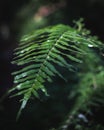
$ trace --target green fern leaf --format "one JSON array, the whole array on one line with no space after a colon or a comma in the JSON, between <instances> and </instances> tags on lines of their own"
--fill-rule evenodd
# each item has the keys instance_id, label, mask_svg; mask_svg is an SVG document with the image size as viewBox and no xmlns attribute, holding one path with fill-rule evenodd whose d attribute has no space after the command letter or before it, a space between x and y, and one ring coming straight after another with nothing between
<instances>
[{"instance_id":1,"label":"green fern leaf","mask_svg":"<svg viewBox=\"0 0 104 130\"><path fill-rule=\"evenodd\" d=\"M49 82L53 82L53 81L52 77L57 75L64 79L65 79L60 72L56 69L55 65L60 65L58 66L64 67L71 71L74 69L73 63L82 63L82 60L77 57L77 54L83 56L88 53L80 47L82 46L89 47L99 47L101 43L97 42L94 42L93 38L91 37L87 37L83 36L80 32L75 29L68 26L62 25L55 25L57 26L49 27L35 31L32 33L23 37L20 42L19 46L15 49L14 54L15 56L12 63L20 66L24 66L23 68L17 71L12 73L14 76L14 83L16 83L16 86L12 89L10 91L18 90L18 92L13 96L23 95L22 104L19 113L20 114L22 109L24 108L27 102L30 98L34 94L38 99L39 97L37 90L41 90L47 95L48 95L45 87L44 84L47 80ZM68 61L72 61L70 65Z\"/></svg>"}]
</instances>

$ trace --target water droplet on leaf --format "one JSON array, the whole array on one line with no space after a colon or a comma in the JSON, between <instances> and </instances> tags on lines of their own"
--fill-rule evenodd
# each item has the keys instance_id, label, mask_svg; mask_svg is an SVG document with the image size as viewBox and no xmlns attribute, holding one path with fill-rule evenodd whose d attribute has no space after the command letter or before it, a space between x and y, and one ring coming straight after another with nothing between
<instances>
[{"instance_id":1,"label":"water droplet on leaf","mask_svg":"<svg viewBox=\"0 0 104 130\"><path fill-rule=\"evenodd\" d=\"M17 84L17 89L20 89L21 88L21 84L19 84L18 86Z\"/></svg>"},{"instance_id":2,"label":"water droplet on leaf","mask_svg":"<svg viewBox=\"0 0 104 130\"><path fill-rule=\"evenodd\" d=\"M27 76L27 74L25 73L23 73L22 76L23 77Z\"/></svg>"},{"instance_id":3,"label":"water droplet on leaf","mask_svg":"<svg viewBox=\"0 0 104 130\"><path fill-rule=\"evenodd\" d=\"M92 44L88 44L88 47L93 47L93 45Z\"/></svg>"},{"instance_id":4,"label":"water droplet on leaf","mask_svg":"<svg viewBox=\"0 0 104 130\"><path fill-rule=\"evenodd\" d=\"M47 42L50 42L50 40L47 40Z\"/></svg>"}]
</instances>

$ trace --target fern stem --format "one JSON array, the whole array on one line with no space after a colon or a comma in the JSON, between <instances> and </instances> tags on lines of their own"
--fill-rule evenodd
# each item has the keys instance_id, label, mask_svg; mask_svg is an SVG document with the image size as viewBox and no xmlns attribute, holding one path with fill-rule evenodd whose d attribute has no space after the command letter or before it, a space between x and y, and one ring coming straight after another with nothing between
<instances>
[{"instance_id":1,"label":"fern stem","mask_svg":"<svg viewBox=\"0 0 104 130\"><path fill-rule=\"evenodd\" d=\"M40 74L42 69L42 68L47 61L52 51L53 49L54 51L54 47L57 46L58 43L63 36L68 30L66 31L64 31L64 33L60 35L58 39L56 40L55 44L53 44L49 50L45 59L43 63L43 65L42 63L37 74L36 75L35 82L37 81L37 77L42 75ZM34 83L32 86L32 88L35 88L34 84L36 83ZM48 38L47 42L48 40L48 44L50 40Z\"/></svg>"}]
</instances>

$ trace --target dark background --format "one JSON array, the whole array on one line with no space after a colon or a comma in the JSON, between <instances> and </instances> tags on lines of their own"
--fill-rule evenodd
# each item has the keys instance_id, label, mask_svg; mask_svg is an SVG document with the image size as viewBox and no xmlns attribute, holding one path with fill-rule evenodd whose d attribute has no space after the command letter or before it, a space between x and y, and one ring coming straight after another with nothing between
<instances>
[{"instance_id":1,"label":"dark background","mask_svg":"<svg viewBox=\"0 0 104 130\"><path fill-rule=\"evenodd\" d=\"M19 39L19 34L21 31L22 26L25 22L27 15L31 17L34 10L34 14L37 13L37 9L42 5L46 5L51 2L53 4L60 2L58 1L42 1L34 0L34 6L31 10L31 8L27 8L28 6L32 2L29 0L1 0L0 3L0 97L2 97L7 90L13 86L13 77L11 76L11 72L17 67L13 65L12 66L11 62L13 55L13 49L17 46ZM61 23L72 25L72 21L81 17L85 18L84 19L85 24L86 28L90 29L92 33L93 34L98 36L100 40L104 41L104 0L67 0L66 2L66 6L62 8L61 8L56 12L52 12L54 13L49 16L45 18L49 20L47 25ZM39 130L43 129L44 130L50 128L53 124L53 126L57 126L57 122L60 122L63 115L57 116L57 118L52 117L48 125L48 118L44 119L44 116L46 116L46 109L50 109L52 107L51 104L47 105L42 102L36 100L34 105L34 109L29 106L28 105L28 110L30 110L30 115L26 110L18 123L16 123L15 118L19 107L18 98L9 99L7 98L1 103L0 104L0 128L1 130L14 129L27 129L31 130L34 129ZM62 112L58 107L56 111L56 109L51 111L51 109L49 112L61 113ZM23 11L21 10L26 7L27 9L27 14L25 10L24 16L19 14ZM68 105L65 105L63 109L67 114L68 109ZM47 123L47 128L42 128L42 126L45 122ZM44 120L42 124L41 122L41 127L38 123L39 119L40 120ZM59 13L60 15L59 19L56 19L57 15L55 14ZM40 103L41 103L43 108L38 110L39 106L41 107ZM60 103L58 99L57 98L56 104ZM31 119L31 116L34 112L34 116ZM55 90L57 95L57 90ZM53 103L55 106L55 101ZM63 101L64 103L64 98Z\"/></svg>"}]
</instances>

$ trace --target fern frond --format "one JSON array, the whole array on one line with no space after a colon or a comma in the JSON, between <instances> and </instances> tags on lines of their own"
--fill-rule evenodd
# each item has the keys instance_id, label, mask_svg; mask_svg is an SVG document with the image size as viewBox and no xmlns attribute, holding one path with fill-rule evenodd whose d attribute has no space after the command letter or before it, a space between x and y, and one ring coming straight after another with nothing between
<instances>
[{"instance_id":1,"label":"fern frond","mask_svg":"<svg viewBox=\"0 0 104 130\"><path fill-rule=\"evenodd\" d=\"M19 70L13 73L14 77L15 75L14 82L16 84L15 88L11 89L11 91L18 90L18 92L13 96L22 95L23 95L22 104L21 109L23 109L28 101L33 94L37 97L39 97L37 90L41 89L46 95L48 95L45 87L44 84L47 80L49 82L53 82L53 81L52 77L57 75L64 79L64 76L56 69L55 65L60 65L58 66L64 67L73 72L74 66L75 68L74 63L83 63L82 59L77 56L77 54L83 56L90 52L84 52L86 51L82 49L82 46L89 47L98 47L102 44L99 42L95 42L92 37L88 36L83 36L80 32L75 29L70 27L71 26L59 25L55 25L57 26L49 27L35 31L32 33L23 37L19 44L18 48L15 49L14 54L15 56L12 63L20 66L24 66Z\"/></svg>"}]
</instances>

